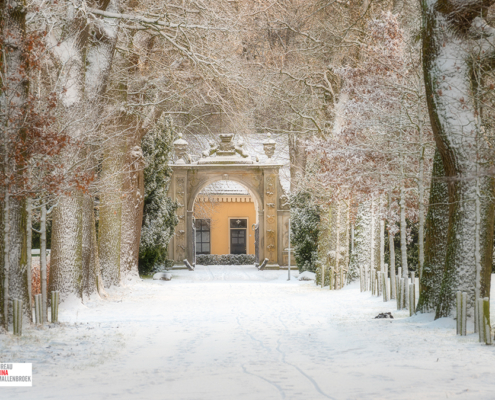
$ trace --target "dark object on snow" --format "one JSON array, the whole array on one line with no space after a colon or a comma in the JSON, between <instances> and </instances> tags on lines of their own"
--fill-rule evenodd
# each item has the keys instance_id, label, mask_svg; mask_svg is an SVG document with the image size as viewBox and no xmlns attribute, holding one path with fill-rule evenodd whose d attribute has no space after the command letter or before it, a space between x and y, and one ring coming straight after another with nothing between
<instances>
[{"instance_id":1,"label":"dark object on snow","mask_svg":"<svg viewBox=\"0 0 495 400\"><path fill-rule=\"evenodd\" d=\"M255 263L254 265L258 270L259 268L259 263Z\"/></svg>"},{"instance_id":2,"label":"dark object on snow","mask_svg":"<svg viewBox=\"0 0 495 400\"><path fill-rule=\"evenodd\" d=\"M183 261L185 266L189 269L187 270L194 271L194 267L192 266L191 265L187 259L184 259Z\"/></svg>"},{"instance_id":3,"label":"dark object on snow","mask_svg":"<svg viewBox=\"0 0 495 400\"><path fill-rule=\"evenodd\" d=\"M172 274L169 272L158 272L153 275L153 280L161 280L170 281L172 278Z\"/></svg>"},{"instance_id":4,"label":"dark object on snow","mask_svg":"<svg viewBox=\"0 0 495 400\"><path fill-rule=\"evenodd\" d=\"M384 313L381 313L377 315L374 319L394 319L394 318L391 313L392 312L388 312Z\"/></svg>"},{"instance_id":5,"label":"dark object on snow","mask_svg":"<svg viewBox=\"0 0 495 400\"><path fill-rule=\"evenodd\" d=\"M265 258L261 265L257 268L261 271L264 270L269 260L268 258Z\"/></svg>"}]
</instances>

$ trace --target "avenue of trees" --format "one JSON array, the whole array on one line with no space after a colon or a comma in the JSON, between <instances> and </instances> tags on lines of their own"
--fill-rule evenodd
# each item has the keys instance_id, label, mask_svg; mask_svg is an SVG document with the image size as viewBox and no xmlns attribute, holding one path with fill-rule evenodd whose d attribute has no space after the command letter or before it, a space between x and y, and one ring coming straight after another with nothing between
<instances>
[{"instance_id":1,"label":"avenue of trees","mask_svg":"<svg viewBox=\"0 0 495 400\"><path fill-rule=\"evenodd\" d=\"M412 269L421 280L420 312L435 312L437 317L453 315L456 290L467 292L470 315L476 298L489 296L493 254L494 196L494 112L495 0L424 0L413 2L394 0L168 0L76 0L71 2L0 0L0 299L2 327L8 328L12 298L24 299L25 315L31 315L31 250L34 236L41 249L41 284L45 316L49 290L59 290L61 298L105 295L105 288L122 285L138 277L139 265L147 271L166 260L166 243L174 230L176 204L166 197L173 140L180 131L197 151L219 132L232 132L246 138L269 133L287 146L290 164L293 242L299 267L313 271L332 267L348 281L356 279L361 267L366 271L401 268L405 277ZM51 249L47 275L46 243Z\"/></svg>"}]
</instances>

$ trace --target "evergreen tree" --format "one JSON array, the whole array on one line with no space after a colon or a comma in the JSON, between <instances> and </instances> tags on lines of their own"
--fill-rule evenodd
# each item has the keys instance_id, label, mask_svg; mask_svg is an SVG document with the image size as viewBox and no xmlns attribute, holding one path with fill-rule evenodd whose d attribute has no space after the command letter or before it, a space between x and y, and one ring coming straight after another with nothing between
<instances>
[{"instance_id":1,"label":"evergreen tree","mask_svg":"<svg viewBox=\"0 0 495 400\"><path fill-rule=\"evenodd\" d=\"M316 263L318 258L318 243L320 216L320 210L318 206L314 204L309 193L305 192L300 192L291 199L291 227L292 233L291 238L291 242L294 248L294 254L300 272L307 270L312 272L316 272L317 267Z\"/></svg>"},{"instance_id":2,"label":"evergreen tree","mask_svg":"<svg viewBox=\"0 0 495 400\"><path fill-rule=\"evenodd\" d=\"M143 221L139 257L139 273L144 274L149 273L158 266L165 263L168 243L174 232L174 228L179 223L175 212L177 208L177 203L167 196L171 180L172 170L169 165L172 156L174 136L172 119L167 116L162 116L151 131L145 135L142 141L142 149L146 164L144 171L144 178L145 188Z\"/></svg>"}]
</instances>

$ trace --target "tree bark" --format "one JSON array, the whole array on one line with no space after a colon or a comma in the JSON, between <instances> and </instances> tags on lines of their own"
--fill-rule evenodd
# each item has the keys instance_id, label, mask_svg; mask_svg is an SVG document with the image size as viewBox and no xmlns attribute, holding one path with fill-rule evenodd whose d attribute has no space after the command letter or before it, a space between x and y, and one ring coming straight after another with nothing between
<instances>
[{"instance_id":1,"label":"tree bark","mask_svg":"<svg viewBox=\"0 0 495 400\"><path fill-rule=\"evenodd\" d=\"M94 21L93 29L89 32L86 22L74 17L69 23L59 50L55 51L60 58L70 60L63 65L70 64L70 69L61 77L62 87L69 90L62 91L62 101L64 105L63 116L73 118L73 113L81 114L82 126L73 125L71 135L78 140L92 129L94 120L101 112L100 96L105 92L115 47L119 22L102 17ZM83 291L95 291L97 286L84 288L83 276L89 277L88 273L98 262L95 258L96 247L92 245L92 232L91 218L88 201L82 193L76 191L70 196L62 196L54 213L52 246L53 256L50 278L50 290L60 290L63 296L73 293L82 298ZM102 3L102 9L113 12L120 12L120 2L116 0ZM69 151L66 157L68 163L73 162L74 155ZM73 11L68 15L79 15ZM88 114L92 114L92 119L88 120ZM63 215L69 212L73 215ZM89 34L93 40L89 41Z\"/></svg>"},{"instance_id":2,"label":"tree bark","mask_svg":"<svg viewBox=\"0 0 495 400\"><path fill-rule=\"evenodd\" d=\"M9 302L12 297L18 298L27 304L26 251L26 223L25 202L14 197L19 194L21 182L17 182L19 175L17 161L14 156L14 144L19 143L23 133L24 115L28 92L28 81L25 71L27 62L23 53L25 41L26 8L23 3L15 0L0 0L0 21L2 25L2 32L3 44L0 64L3 68L0 77L0 129L2 130L3 152L2 166L5 179L3 219L4 224L3 237L3 320L5 329L8 329L9 317Z\"/></svg>"},{"instance_id":3,"label":"tree bark","mask_svg":"<svg viewBox=\"0 0 495 400\"><path fill-rule=\"evenodd\" d=\"M390 263L389 267L390 275L391 295L391 299L396 299L397 297L396 277L395 258L395 251L394 236L389 229L388 233L389 243L389 253ZM390 190L388 193L388 201L389 213L391 212L392 200L392 195Z\"/></svg>"},{"instance_id":4,"label":"tree bark","mask_svg":"<svg viewBox=\"0 0 495 400\"><path fill-rule=\"evenodd\" d=\"M475 1L462 3L444 0L423 0L423 65L429 113L435 140L442 159L447 178L450 204L445 272L436 314L437 318L451 315L454 309L456 291L468 292L468 314L472 315L476 297L489 296L494 212L492 197L495 191L493 178L484 171L483 166L487 161L486 145L481 139L480 112L477 102L477 88L473 68L494 50L474 54L475 49L480 48L491 34L487 31L476 40L472 33L474 19L480 22L479 16L486 15L486 10L494 1Z\"/></svg>"},{"instance_id":5,"label":"tree bark","mask_svg":"<svg viewBox=\"0 0 495 400\"><path fill-rule=\"evenodd\" d=\"M401 254L401 265L403 273L403 278L407 281L409 273L408 269L407 250L407 227L405 213L405 195L404 184L401 180L400 187L400 232ZM407 309L409 302L409 286L407 283L405 286L405 304Z\"/></svg>"},{"instance_id":6,"label":"tree bark","mask_svg":"<svg viewBox=\"0 0 495 400\"><path fill-rule=\"evenodd\" d=\"M43 322L48 322L47 305L48 298L47 293L47 260L46 256L47 248L47 237L46 233L47 219L47 214L46 203L44 202L45 198L42 198L41 210L40 227L40 233L41 231L40 240L40 283L42 299L42 316Z\"/></svg>"},{"instance_id":7,"label":"tree bark","mask_svg":"<svg viewBox=\"0 0 495 400\"><path fill-rule=\"evenodd\" d=\"M122 226L126 227L121 232L121 253L120 257L122 276L124 282L139 277L138 266L140 241L143 215L144 197L144 161L141 147L131 143L126 152L126 168L123 178L123 192L125 196L122 202Z\"/></svg>"},{"instance_id":8,"label":"tree bark","mask_svg":"<svg viewBox=\"0 0 495 400\"><path fill-rule=\"evenodd\" d=\"M290 170L291 180L291 191L295 189L297 185L297 181L303 177L306 169L307 159L306 148L304 143L305 141L305 137L300 135L294 134L290 134L288 139L289 145Z\"/></svg>"},{"instance_id":9,"label":"tree bark","mask_svg":"<svg viewBox=\"0 0 495 400\"><path fill-rule=\"evenodd\" d=\"M122 146L118 138L114 138L113 140L109 140L102 164L101 180L104 188L100 197L99 231L98 238L98 249L103 280L105 287L110 287L114 285L119 285L121 281L121 238L122 216L122 160L123 156Z\"/></svg>"},{"instance_id":10,"label":"tree bark","mask_svg":"<svg viewBox=\"0 0 495 400\"><path fill-rule=\"evenodd\" d=\"M49 282L50 291L59 290L62 298L66 297L72 294L81 297L82 269L82 203L83 197L82 193L76 193L72 196L63 196L59 199L57 207L53 210L52 224L51 265L50 269Z\"/></svg>"},{"instance_id":11,"label":"tree bark","mask_svg":"<svg viewBox=\"0 0 495 400\"><path fill-rule=\"evenodd\" d=\"M28 301L26 305L26 312L29 317L30 322L32 322L32 253L32 198L28 197L26 200L26 252L27 256L26 269L27 291L27 295Z\"/></svg>"},{"instance_id":12,"label":"tree bark","mask_svg":"<svg viewBox=\"0 0 495 400\"><path fill-rule=\"evenodd\" d=\"M445 180L445 172L440 154L437 149L435 152L430 191L429 206L426 218L425 235L426 235L425 246L425 260L422 275L420 280L421 286L420 296L418 301L417 310L426 313L435 311L437 307L444 273L447 247L447 240L449 208L448 186Z\"/></svg>"},{"instance_id":13,"label":"tree bark","mask_svg":"<svg viewBox=\"0 0 495 400\"><path fill-rule=\"evenodd\" d=\"M85 296L89 297L95 293L95 291L100 292L98 285L101 280L101 272L99 263L98 250L96 235L94 208L94 202L92 197L84 194L82 209L83 230L82 249L82 274L81 297Z\"/></svg>"}]
</instances>

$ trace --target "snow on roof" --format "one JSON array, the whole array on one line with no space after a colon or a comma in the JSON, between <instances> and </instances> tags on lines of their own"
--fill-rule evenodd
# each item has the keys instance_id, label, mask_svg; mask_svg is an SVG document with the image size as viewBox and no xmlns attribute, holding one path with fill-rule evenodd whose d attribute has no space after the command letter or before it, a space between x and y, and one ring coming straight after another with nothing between
<instances>
[{"instance_id":1,"label":"snow on roof","mask_svg":"<svg viewBox=\"0 0 495 400\"><path fill-rule=\"evenodd\" d=\"M250 195L249 191L241 185L235 182L231 181L217 181L207 186L201 190L200 195L214 195L212 194L221 195Z\"/></svg>"},{"instance_id":2,"label":"snow on roof","mask_svg":"<svg viewBox=\"0 0 495 400\"><path fill-rule=\"evenodd\" d=\"M275 153L272 158L272 162L284 164L279 173L281 185L286 192L289 192L290 186L290 177L288 140L288 136L284 134L272 134L271 137L277 143ZM267 158L264 153L263 142L268 139L267 134L255 133L245 133L243 134L235 134L234 139L235 143L241 136L244 140L244 147L247 153L252 156L257 156L262 164ZM209 148L208 140L218 141L218 135L213 136L207 135L185 135L192 148L197 148L197 150L191 150L193 158L199 159L201 152Z\"/></svg>"}]
</instances>

